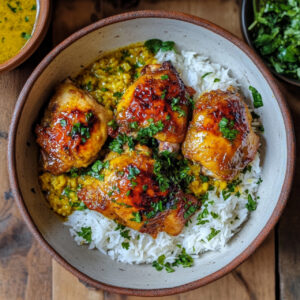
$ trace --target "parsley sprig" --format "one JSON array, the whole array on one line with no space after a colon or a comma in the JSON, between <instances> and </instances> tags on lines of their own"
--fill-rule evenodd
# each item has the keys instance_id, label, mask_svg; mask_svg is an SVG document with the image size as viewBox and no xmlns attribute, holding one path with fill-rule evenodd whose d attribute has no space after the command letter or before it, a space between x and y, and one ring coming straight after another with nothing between
<instances>
[{"instance_id":1,"label":"parsley sprig","mask_svg":"<svg viewBox=\"0 0 300 300\"><path fill-rule=\"evenodd\" d=\"M189 174L190 168L186 159L179 159L176 153L171 152L167 151L162 152L154 155L155 160L154 169L154 173L158 182L161 191L166 191L169 187L172 184L180 187L184 190L186 190L189 184L194 180L193 176Z\"/></svg>"},{"instance_id":2,"label":"parsley sprig","mask_svg":"<svg viewBox=\"0 0 300 300\"><path fill-rule=\"evenodd\" d=\"M219 129L222 134L224 138L228 139L230 141L234 141L237 136L239 132L238 130L234 129L234 122L233 120L229 121L227 118L223 117L219 123Z\"/></svg>"},{"instance_id":3,"label":"parsley sprig","mask_svg":"<svg viewBox=\"0 0 300 300\"><path fill-rule=\"evenodd\" d=\"M158 54L157 53L160 49L162 52L171 51L175 49L175 43L172 41L164 41L157 39L150 39L145 42L144 45L148 50L154 54Z\"/></svg>"},{"instance_id":4,"label":"parsley sprig","mask_svg":"<svg viewBox=\"0 0 300 300\"><path fill-rule=\"evenodd\" d=\"M83 238L87 243L91 243L92 239L92 231L91 227L81 227L81 231L77 232L77 235Z\"/></svg>"},{"instance_id":5,"label":"parsley sprig","mask_svg":"<svg viewBox=\"0 0 300 300\"><path fill-rule=\"evenodd\" d=\"M255 87L251 86L249 86L249 90L251 91L253 99L253 104L255 108L258 108L263 106L263 102L261 94L259 93Z\"/></svg>"},{"instance_id":6,"label":"parsley sprig","mask_svg":"<svg viewBox=\"0 0 300 300\"><path fill-rule=\"evenodd\" d=\"M172 111L177 112L179 115L179 117L183 117L186 116L186 112L181 108L179 103L180 101L180 99L178 98L173 98L171 103L171 107Z\"/></svg>"},{"instance_id":7,"label":"parsley sprig","mask_svg":"<svg viewBox=\"0 0 300 300\"><path fill-rule=\"evenodd\" d=\"M153 261L152 266L158 271L160 271L164 269L169 273L171 273L175 271L174 267L177 267L181 265L185 268L188 267L192 267L194 263L194 261L192 257L188 254L186 252L185 248L182 248L182 249L181 253L177 256L173 263L167 262L165 262L166 258L165 255L163 255L159 256L157 260Z\"/></svg>"}]
</instances>

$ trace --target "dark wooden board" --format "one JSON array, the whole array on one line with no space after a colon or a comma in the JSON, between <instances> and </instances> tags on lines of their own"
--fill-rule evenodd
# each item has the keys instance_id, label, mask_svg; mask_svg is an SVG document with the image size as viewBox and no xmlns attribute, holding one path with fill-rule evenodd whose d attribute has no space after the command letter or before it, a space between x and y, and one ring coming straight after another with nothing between
<instances>
[{"instance_id":1,"label":"dark wooden board","mask_svg":"<svg viewBox=\"0 0 300 300\"><path fill-rule=\"evenodd\" d=\"M293 186L291 194L285 210L278 225L278 250L278 290L280 294L280 299L285 300L296 300L300 299L300 159L300 150L299 146L300 138L300 88L296 87L292 87L286 84L282 84L282 89L290 106L294 123L295 131L295 135L297 143L296 154L297 161Z\"/></svg>"}]
</instances>

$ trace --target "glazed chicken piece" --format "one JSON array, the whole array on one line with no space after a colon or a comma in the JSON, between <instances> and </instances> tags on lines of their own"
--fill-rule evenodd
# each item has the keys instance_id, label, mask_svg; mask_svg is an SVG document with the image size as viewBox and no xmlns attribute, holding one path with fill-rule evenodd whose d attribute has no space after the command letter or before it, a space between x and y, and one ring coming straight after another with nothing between
<instances>
[{"instance_id":1,"label":"glazed chicken piece","mask_svg":"<svg viewBox=\"0 0 300 300\"><path fill-rule=\"evenodd\" d=\"M134 151L127 150L120 155L110 151L105 161L109 161L109 166L103 169L104 180L100 181L94 178L90 179L88 184L84 184L82 188L77 194L79 199L84 202L89 209L98 211L108 218L116 220L120 224L124 225L141 232L150 234L155 238L159 232L164 231L171 235L178 235L182 230L187 221L200 206L200 204L194 196L184 193L174 187L164 191L160 190L159 185L153 172L155 160L151 156L151 151L148 147L137 145Z\"/></svg>"},{"instance_id":2,"label":"glazed chicken piece","mask_svg":"<svg viewBox=\"0 0 300 300\"><path fill-rule=\"evenodd\" d=\"M86 93L76 87L69 81L67 81L59 86L55 94L51 100L40 125L36 125L37 143L41 146L42 162L44 170L48 171L55 175L70 171L73 168L85 167L94 161L103 144L107 138L107 123L109 118L105 109Z\"/></svg>"},{"instance_id":3,"label":"glazed chicken piece","mask_svg":"<svg viewBox=\"0 0 300 300\"><path fill-rule=\"evenodd\" d=\"M117 122L119 126L118 132L127 134L137 129L148 127L152 124L158 124L162 121L162 129L153 136L160 142L160 150L167 150L174 151L179 149L179 144L183 142L186 131L188 114L187 91L183 83L175 69L170 62L165 62L161 65L157 64L152 65L148 65L142 70L141 75L127 90L123 96L117 107Z\"/></svg>"},{"instance_id":4,"label":"glazed chicken piece","mask_svg":"<svg viewBox=\"0 0 300 300\"><path fill-rule=\"evenodd\" d=\"M216 90L209 92L203 94L196 103L192 120L189 125L188 131L185 140L183 144L182 151L185 157L203 166L203 172L208 175L212 175L218 179L227 180L231 180L248 164L253 160L259 146L259 138L254 132L251 126L252 118L247 106L244 102L241 95L231 86L227 91Z\"/></svg>"}]
</instances>

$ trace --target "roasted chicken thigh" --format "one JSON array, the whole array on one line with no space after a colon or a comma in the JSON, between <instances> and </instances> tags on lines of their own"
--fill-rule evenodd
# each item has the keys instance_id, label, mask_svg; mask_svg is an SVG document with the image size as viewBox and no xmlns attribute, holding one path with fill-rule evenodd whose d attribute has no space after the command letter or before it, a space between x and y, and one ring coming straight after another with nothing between
<instances>
[{"instance_id":1,"label":"roasted chicken thigh","mask_svg":"<svg viewBox=\"0 0 300 300\"><path fill-rule=\"evenodd\" d=\"M137 145L134 150L126 150L121 155L111 151L103 162L105 166L102 171L103 181L93 178L89 180L89 184L85 184L78 193L79 199L84 202L88 208L100 212L107 217L115 220L119 223L141 232L150 234L155 238L159 232L164 231L171 235L178 235L181 231L187 221L200 206L200 202L193 196L189 194L185 194L175 186L162 191L153 172L155 160L151 156L151 151L148 147Z\"/></svg>"},{"instance_id":2,"label":"roasted chicken thigh","mask_svg":"<svg viewBox=\"0 0 300 300\"><path fill-rule=\"evenodd\" d=\"M259 138L254 132L251 126L252 118L250 113L240 94L231 87L227 91L217 90L211 91L203 94L196 103L192 120L190 123L185 140L183 144L182 151L185 157L202 165L204 174L212 175L218 179L231 180L249 163L253 160L259 146Z\"/></svg>"},{"instance_id":3,"label":"roasted chicken thigh","mask_svg":"<svg viewBox=\"0 0 300 300\"><path fill-rule=\"evenodd\" d=\"M37 137L37 143L41 146L42 161L43 169L54 174L59 174L70 171L73 168L85 167L92 163L107 138L107 123L109 118L105 109L86 93L76 87L70 82L65 82L59 86L55 94L51 100L43 118L41 124L37 125L35 130Z\"/></svg>"},{"instance_id":4,"label":"roasted chicken thigh","mask_svg":"<svg viewBox=\"0 0 300 300\"><path fill-rule=\"evenodd\" d=\"M161 65L157 64L153 65L148 65L142 70L141 75L127 90L123 96L117 107L117 116L116 120L119 127L118 133L124 133L128 134L136 128L143 128L148 127L151 123L156 124L159 122L162 126L162 130L155 134L155 138L159 141L161 150L179 150L179 144L183 142L187 127L188 107L187 92L183 82L170 62L165 62Z\"/></svg>"}]
</instances>

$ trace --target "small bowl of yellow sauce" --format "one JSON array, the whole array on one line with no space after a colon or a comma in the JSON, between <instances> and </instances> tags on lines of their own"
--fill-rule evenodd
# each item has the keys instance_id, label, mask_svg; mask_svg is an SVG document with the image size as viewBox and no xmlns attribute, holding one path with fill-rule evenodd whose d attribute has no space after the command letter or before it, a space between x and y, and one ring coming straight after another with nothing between
<instances>
[{"instance_id":1,"label":"small bowl of yellow sauce","mask_svg":"<svg viewBox=\"0 0 300 300\"><path fill-rule=\"evenodd\" d=\"M40 44L44 37L48 28L50 16L50 0L1 0L0 3L0 72L11 70L18 66L31 56Z\"/></svg>"}]
</instances>

